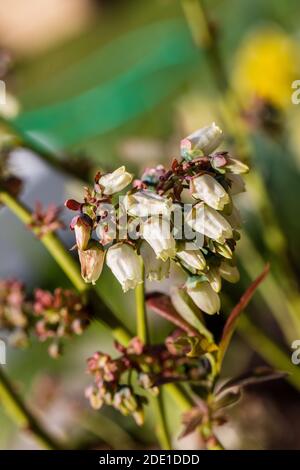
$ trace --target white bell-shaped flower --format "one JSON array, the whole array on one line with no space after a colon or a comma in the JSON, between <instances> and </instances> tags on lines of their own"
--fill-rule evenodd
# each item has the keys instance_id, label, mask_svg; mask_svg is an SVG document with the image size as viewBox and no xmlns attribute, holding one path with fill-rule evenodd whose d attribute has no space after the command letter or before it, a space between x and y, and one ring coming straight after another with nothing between
<instances>
[{"instance_id":1,"label":"white bell-shaped flower","mask_svg":"<svg viewBox=\"0 0 300 470\"><path fill-rule=\"evenodd\" d=\"M213 122L210 126L203 127L197 130L184 139L184 141L189 141L191 144L191 151L199 150L202 151L204 155L208 155L218 148L223 138L223 134L221 129Z\"/></svg>"},{"instance_id":2,"label":"white bell-shaped flower","mask_svg":"<svg viewBox=\"0 0 300 470\"><path fill-rule=\"evenodd\" d=\"M135 250L132 246L126 243L117 243L109 248L107 252L106 259L106 263L123 288L123 291L126 292L130 289L134 289L137 285L143 282L142 275L142 270L141 259Z\"/></svg>"},{"instance_id":3,"label":"white bell-shaped flower","mask_svg":"<svg viewBox=\"0 0 300 470\"><path fill-rule=\"evenodd\" d=\"M240 278L240 274L238 268L235 266L233 266L227 262L223 261L220 266L219 268L219 272L222 277L223 278L229 282L234 283L238 282Z\"/></svg>"},{"instance_id":4,"label":"white bell-shaped flower","mask_svg":"<svg viewBox=\"0 0 300 470\"><path fill-rule=\"evenodd\" d=\"M123 190L132 180L132 175L126 171L125 166L121 166L116 170L114 172L105 174L106 175L101 176L98 182L102 190L103 194L107 195L111 195Z\"/></svg>"},{"instance_id":5,"label":"white bell-shaped flower","mask_svg":"<svg viewBox=\"0 0 300 470\"><path fill-rule=\"evenodd\" d=\"M144 239L148 242L155 252L157 257L165 261L169 258L174 258L176 254L176 246L174 238L171 232L171 227L170 220L157 216L151 216L142 226L142 235Z\"/></svg>"},{"instance_id":6,"label":"white bell-shaped flower","mask_svg":"<svg viewBox=\"0 0 300 470\"><path fill-rule=\"evenodd\" d=\"M218 212L214 209L208 206L205 203L201 202L194 206L192 210L188 213L187 218L187 224L194 230L220 243L225 243L225 239L233 238L232 229L228 221Z\"/></svg>"},{"instance_id":7,"label":"white bell-shaped flower","mask_svg":"<svg viewBox=\"0 0 300 470\"><path fill-rule=\"evenodd\" d=\"M208 314L212 315L219 312L221 304L220 303L220 299L217 293L212 289L211 285L207 282L198 282L195 286L187 287L187 291L190 296L196 305L204 312Z\"/></svg>"},{"instance_id":8,"label":"white bell-shaped flower","mask_svg":"<svg viewBox=\"0 0 300 470\"><path fill-rule=\"evenodd\" d=\"M213 208L217 210L223 210L224 206L230 202L230 198L228 194L222 186L215 178L210 175L205 173L199 176L192 178L190 182L190 189L193 196L194 197L203 201L208 205Z\"/></svg>"},{"instance_id":9,"label":"white bell-shaped flower","mask_svg":"<svg viewBox=\"0 0 300 470\"><path fill-rule=\"evenodd\" d=\"M170 260L164 261L156 257L155 253L151 246L145 241L143 241L140 248L140 253L143 259L145 270L145 277L151 281L158 281L168 277L170 269Z\"/></svg>"},{"instance_id":10,"label":"white bell-shaped flower","mask_svg":"<svg viewBox=\"0 0 300 470\"><path fill-rule=\"evenodd\" d=\"M122 203L125 208L126 212L130 215L140 217L148 217L154 215L168 215L170 212L172 204L172 200L169 198L161 196L151 191L147 190L143 190L130 194L126 195L123 199Z\"/></svg>"},{"instance_id":11,"label":"white bell-shaped flower","mask_svg":"<svg viewBox=\"0 0 300 470\"><path fill-rule=\"evenodd\" d=\"M206 261L204 256L201 250L194 244L190 243L188 247L185 249L181 247L178 249L176 255L183 264L185 266L193 273L195 273L204 269L206 265Z\"/></svg>"},{"instance_id":12,"label":"white bell-shaped flower","mask_svg":"<svg viewBox=\"0 0 300 470\"><path fill-rule=\"evenodd\" d=\"M210 284L213 290L218 293L219 292L220 292L222 285L221 276L217 267L211 267L206 273L206 277L207 277Z\"/></svg>"}]
</instances>

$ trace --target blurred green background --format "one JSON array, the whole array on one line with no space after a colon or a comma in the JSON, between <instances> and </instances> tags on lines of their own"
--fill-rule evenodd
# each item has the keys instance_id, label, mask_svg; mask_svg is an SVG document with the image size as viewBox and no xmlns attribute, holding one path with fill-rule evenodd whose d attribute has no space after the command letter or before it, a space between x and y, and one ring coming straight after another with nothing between
<instances>
[{"instance_id":1,"label":"blurred green background","mask_svg":"<svg viewBox=\"0 0 300 470\"><path fill-rule=\"evenodd\" d=\"M59 165L69 162L84 179L88 181L96 168L113 169L122 162L137 173L147 166L168 162L179 154L179 140L195 129L215 121L224 129L226 140L223 146L249 162L252 170L247 179L248 193L240 197L240 207L246 228L238 253L243 278L237 287L225 288L223 317L246 287L261 271L266 260L271 262L271 273L247 310L251 323L243 321L226 360L224 376L240 373L256 365L267 363L283 370L291 361L291 343L300 337L299 251L300 225L298 203L300 195L299 175L300 159L300 107L291 102L292 82L300 78L299 55L300 2L273 0L214 0L204 3L217 33L221 70L212 64L205 43L196 45L191 33L197 17L190 8L196 2L185 0L187 19L180 0L98 0L26 0L2 0L0 4L0 66L7 61L2 77L9 93L6 105L0 111L27 140L35 143L35 148L52 151ZM85 372L85 359L96 350L113 350L110 335L95 323L83 336L66 344L64 356L58 361L49 360L46 345L35 344L25 352L9 350L7 371L27 396L30 403L57 432L92 439L101 447L127 448L154 445L151 428L137 429L133 422L110 410L91 412L82 393L88 381ZM249 389L240 404L232 412L230 423L219 430L226 448L300 448L299 417L300 366L295 366L288 380ZM26 229L5 210L0 211L0 277L15 277L25 281L29 290L37 286L50 289L69 283L60 270ZM66 198L81 194L82 183L24 150L18 149L11 160L15 171L25 179L24 201L33 207L37 199L62 205ZM106 271L99 284L99 291L118 316L134 329L133 299L130 294L123 295L110 274ZM0 448L28 448L35 445L31 440L22 436L0 409ZM152 337L158 343L169 330L170 326L151 314ZM197 435L178 442L179 447L198 448ZM203 25L195 23L194 39L203 34ZM179 430L179 417L174 409L172 429ZM73 243L71 234L63 233L64 241L71 247ZM149 289L167 289L166 285L149 285ZM67 223L71 216L66 213L64 217Z\"/></svg>"}]
</instances>

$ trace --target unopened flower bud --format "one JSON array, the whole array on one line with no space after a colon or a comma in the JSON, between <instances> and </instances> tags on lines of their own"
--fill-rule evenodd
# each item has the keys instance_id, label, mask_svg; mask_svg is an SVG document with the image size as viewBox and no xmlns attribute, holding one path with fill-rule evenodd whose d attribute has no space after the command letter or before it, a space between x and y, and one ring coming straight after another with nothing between
<instances>
[{"instance_id":1,"label":"unopened flower bud","mask_svg":"<svg viewBox=\"0 0 300 470\"><path fill-rule=\"evenodd\" d=\"M93 241L88 245L87 249L83 251L79 250L79 256L81 267L81 274L85 282L95 284L102 272L105 254L101 246L98 242Z\"/></svg>"},{"instance_id":2,"label":"unopened flower bud","mask_svg":"<svg viewBox=\"0 0 300 470\"><path fill-rule=\"evenodd\" d=\"M177 287L175 286L171 286L170 291L170 295L172 303L178 313L189 323L195 328L211 343L213 339L212 335L206 327L203 321L203 315L195 305L191 298L187 293L186 289Z\"/></svg>"},{"instance_id":3,"label":"unopened flower bud","mask_svg":"<svg viewBox=\"0 0 300 470\"><path fill-rule=\"evenodd\" d=\"M214 209L201 202L195 205L189 213L187 217L187 222L190 227L194 230L220 243L225 243L226 239L231 238L233 234L232 229L230 225L226 219L218 212Z\"/></svg>"},{"instance_id":4,"label":"unopened flower bud","mask_svg":"<svg viewBox=\"0 0 300 470\"><path fill-rule=\"evenodd\" d=\"M142 406L139 406L136 411L132 415L135 421L138 426L143 426L145 419L145 415L144 410Z\"/></svg>"},{"instance_id":5,"label":"unopened flower bud","mask_svg":"<svg viewBox=\"0 0 300 470\"><path fill-rule=\"evenodd\" d=\"M187 286L187 291L190 296L196 305L204 312L211 315L219 312L220 308L220 299L218 295L212 288L208 282L200 282L193 286Z\"/></svg>"},{"instance_id":6,"label":"unopened flower bud","mask_svg":"<svg viewBox=\"0 0 300 470\"><path fill-rule=\"evenodd\" d=\"M61 350L61 346L59 343L55 342L54 342L49 345L48 350L49 356L53 358L54 359L56 359L60 357L62 351Z\"/></svg>"},{"instance_id":7,"label":"unopened flower bud","mask_svg":"<svg viewBox=\"0 0 300 470\"><path fill-rule=\"evenodd\" d=\"M169 258L174 258L176 254L176 244L170 229L170 220L167 220L158 216L152 216L143 224L142 229L142 234L144 239L148 242L155 252L157 257L165 261Z\"/></svg>"},{"instance_id":8,"label":"unopened flower bud","mask_svg":"<svg viewBox=\"0 0 300 470\"><path fill-rule=\"evenodd\" d=\"M102 406L104 403L103 399L100 396L99 389L93 386L91 386L86 389L85 394L86 398L88 398L90 402L91 407L96 410L99 410Z\"/></svg>"},{"instance_id":9,"label":"unopened flower bud","mask_svg":"<svg viewBox=\"0 0 300 470\"><path fill-rule=\"evenodd\" d=\"M217 267L212 267L207 271L206 276L211 286L214 291L218 293L219 292L220 292L222 284L221 280L221 276Z\"/></svg>"},{"instance_id":10,"label":"unopened flower bud","mask_svg":"<svg viewBox=\"0 0 300 470\"><path fill-rule=\"evenodd\" d=\"M123 387L115 394L113 402L114 407L119 410L122 414L126 416L131 414L135 412L138 408L138 404L135 396L130 387Z\"/></svg>"},{"instance_id":11,"label":"unopened flower bud","mask_svg":"<svg viewBox=\"0 0 300 470\"><path fill-rule=\"evenodd\" d=\"M205 268L206 264L206 261L204 256L201 250L194 244L190 244L191 246L187 249L183 249L180 247L177 252L176 255L180 260L192 273L196 273L197 271L201 271Z\"/></svg>"},{"instance_id":12,"label":"unopened flower bud","mask_svg":"<svg viewBox=\"0 0 300 470\"><path fill-rule=\"evenodd\" d=\"M75 232L76 243L79 250L84 250L87 248L91 235L92 229L91 224L91 220L88 216L84 215L80 216L78 216L74 217L70 225L71 229Z\"/></svg>"},{"instance_id":13,"label":"unopened flower bud","mask_svg":"<svg viewBox=\"0 0 300 470\"><path fill-rule=\"evenodd\" d=\"M225 190L217 180L210 175L206 174L202 174L191 179L190 184L190 189L192 194L196 199L200 199L208 205L213 208L217 210L223 210L224 206L229 203L230 199L229 196Z\"/></svg>"},{"instance_id":14,"label":"unopened flower bud","mask_svg":"<svg viewBox=\"0 0 300 470\"><path fill-rule=\"evenodd\" d=\"M134 216L141 217L145 217L155 215L166 215L170 213L171 208L172 204L172 200L168 198L160 196L152 191L147 190L143 190L130 194L126 195L123 200L123 204L128 214Z\"/></svg>"},{"instance_id":15,"label":"unopened flower bud","mask_svg":"<svg viewBox=\"0 0 300 470\"><path fill-rule=\"evenodd\" d=\"M184 153L186 142L190 142L190 152L201 151L204 155L208 155L214 151L219 146L222 141L223 135L222 131L214 122L210 125L199 129L184 139L181 144L182 148L182 153Z\"/></svg>"},{"instance_id":16,"label":"unopened flower bud","mask_svg":"<svg viewBox=\"0 0 300 470\"><path fill-rule=\"evenodd\" d=\"M226 171L227 170L229 170L231 173L236 174L247 173L249 170L249 166L239 160L229 157L227 157Z\"/></svg>"},{"instance_id":17,"label":"unopened flower bud","mask_svg":"<svg viewBox=\"0 0 300 470\"><path fill-rule=\"evenodd\" d=\"M79 202L73 199L69 199L65 201L64 205L70 210L76 211L80 210L82 204Z\"/></svg>"},{"instance_id":18,"label":"unopened flower bud","mask_svg":"<svg viewBox=\"0 0 300 470\"><path fill-rule=\"evenodd\" d=\"M142 276L141 261L140 257L132 246L126 243L119 243L112 246L108 249L106 259L107 266L110 268L114 275L120 283L122 287L124 292L126 292L130 289L134 289L137 285L143 282Z\"/></svg>"},{"instance_id":19,"label":"unopened flower bud","mask_svg":"<svg viewBox=\"0 0 300 470\"><path fill-rule=\"evenodd\" d=\"M145 268L145 277L151 281L158 281L168 277L170 268L170 260L164 261L157 258L155 253L151 246L144 240L141 245L140 252L141 256L142 256Z\"/></svg>"},{"instance_id":20,"label":"unopened flower bud","mask_svg":"<svg viewBox=\"0 0 300 470\"><path fill-rule=\"evenodd\" d=\"M126 171L125 165L121 167L114 171L115 172L109 173L104 175L99 178L98 183L102 189L104 195L111 195L118 192L123 190L132 180L132 175Z\"/></svg>"},{"instance_id":21,"label":"unopened flower bud","mask_svg":"<svg viewBox=\"0 0 300 470\"><path fill-rule=\"evenodd\" d=\"M230 265L228 262L222 261L220 266L219 269L220 274L223 278L229 282L234 283L238 282L240 278L240 274L238 268L235 266Z\"/></svg>"},{"instance_id":22,"label":"unopened flower bud","mask_svg":"<svg viewBox=\"0 0 300 470\"><path fill-rule=\"evenodd\" d=\"M222 244L218 243L215 243L215 246L216 252L225 258L231 259L233 255L233 253L231 249L227 243Z\"/></svg>"}]
</instances>

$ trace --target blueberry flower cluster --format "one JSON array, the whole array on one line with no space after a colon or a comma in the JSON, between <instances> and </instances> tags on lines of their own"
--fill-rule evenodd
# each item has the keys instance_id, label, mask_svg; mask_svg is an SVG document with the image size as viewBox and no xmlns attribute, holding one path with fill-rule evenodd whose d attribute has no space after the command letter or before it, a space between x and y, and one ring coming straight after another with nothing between
<instances>
[{"instance_id":1,"label":"blueberry flower cluster","mask_svg":"<svg viewBox=\"0 0 300 470\"><path fill-rule=\"evenodd\" d=\"M187 281L183 287L197 306L207 314L214 314L220 310L220 301L219 294L223 279L230 282L238 282L239 276L234 254L236 243L239 239L240 217L235 202L236 195L244 191L245 187L241 174L248 171L247 165L233 157L227 152L216 150L222 140L222 132L216 125L212 124L192 134L181 141L181 159L174 159L170 169L161 166L146 169L140 180L134 181L130 189L121 197L116 197L132 182L132 176L122 167L111 173L105 174L97 173L93 190L86 189L83 203L72 200L66 201L66 207L81 212L72 219L71 227L75 234L83 278L87 282L95 283L101 275L104 259L125 292L143 282L142 266L144 263L146 279L159 280L169 276L170 262L178 263L187 275Z\"/></svg>"}]
</instances>

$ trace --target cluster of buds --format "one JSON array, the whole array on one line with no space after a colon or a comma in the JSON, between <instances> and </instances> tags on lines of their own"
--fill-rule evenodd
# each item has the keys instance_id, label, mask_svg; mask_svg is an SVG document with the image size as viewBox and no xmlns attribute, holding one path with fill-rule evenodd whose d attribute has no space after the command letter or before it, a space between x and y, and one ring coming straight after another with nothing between
<instances>
[{"instance_id":1,"label":"cluster of buds","mask_svg":"<svg viewBox=\"0 0 300 470\"><path fill-rule=\"evenodd\" d=\"M24 286L21 282L14 280L0 280L0 329L8 333L9 342L13 345L21 347L27 345L28 335L27 331L28 327L27 306L25 299L25 293Z\"/></svg>"},{"instance_id":2,"label":"cluster of buds","mask_svg":"<svg viewBox=\"0 0 300 470\"><path fill-rule=\"evenodd\" d=\"M40 238L47 234L57 230L65 228L64 224L60 219L60 214L61 210L53 204L49 205L48 209L44 209L39 201L36 204L35 210L32 214L30 223L29 224L29 228L37 233L37 236Z\"/></svg>"},{"instance_id":3,"label":"cluster of buds","mask_svg":"<svg viewBox=\"0 0 300 470\"><path fill-rule=\"evenodd\" d=\"M29 337L32 332L38 339L43 342L50 339L49 354L54 358L58 357L62 347L61 342L63 338L67 338L73 335L80 335L89 324L89 314L88 307L80 296L73 291L58 288L52 293L41 289L37 289L34 294L34 298L27 295L23 284L16 280L0 280L0 331L5 334L8 333L10 344L16 347L23 347L28 345Z\"/></svg>"},{"instance_id":4,"label":"cluster of buds","mask_svg":"<svg viewBox=\"0 0 300 470\"><path fill-rule=\"evenodd\" d=\"M121 355L115 359L104 353L98 352L88 359L88 372L94 377L94 384L87 388L86 395L94 409L100 409L104 404L112 406L117 409L124 415L132 415L138 425L142 425L144 416L143 405L147 403L145 396L136 392L131 384L132 373L136 374L136 385L143 392L148 391L155 395L159 393L159 386L170 382L187 381L199 382L204 379L209 371L209 364L204 355L201 359L187 356L185 348L179 346L177 339L182 338L182 332L177 332L167 339L165 344L153 345L145 345L137 338L132 339L127 348L116 343L116 347Z\"/></svg>"},{"instance_id":5,"label":"cluster of buds","mask_svg":"<svg viewBox=\"0 0 300 470\"><path fill-rule=\"evenodd\" d=\"M235 244L239 238L240 218L238 210L234 204L235 196L246 189L241 174L248 171L247 165L224 152L216 151L222 139L222 131L214 124L196 132L181 141L181 160L174 159L169 170L160 165L146 170L140 180L135 180L129 191L117 200L115 196L131 182L132 176L122 167L112 173L102 175L97 173L93 190L87 189L83 203L72 200L65 201L67 207L81 212L71 221L71 227L75 233L83 277L86 281L95 283L100 276L105 258L108 266L120 283L124 291L134 288L143 281L142 272L142 259L145 267L145 276L150 280L159 280L168 276L171 262L178 263L187 274L187 281L184 288L198 307L207 314L214 314L220 310L219 294L222 279L232 282L238 282L239 275L234 256Z\"/></svg>"},{"instance_id":6,"label":"cluster of buds","mask_svg":"<svg viewBox=\"0 0 300 470\"><path fill-rule=\"evenodd\" d=\"M49 351L50 356L55 358L59 356L62 347L61 342L62 338L69 337L75 334L80 336L89 323L88 311L80 296L71 290L65 290L58 288L52 293L39 289L35 291L33 306L33 311L37 319L35 326L35 332L40 341L51 340Z\"/></svg>"},{"instance_id":7,"label":"cluster of buds","mask_svg":"<svg viewBox=\"0 0 300 470\"><path fill-rule=\"evenodd\" d=\"M132 415L138 425L143 425L144 419L143 404L147 402L144 397L135 393L132 386L121 382L121 376L126 372L126 358L121 358L115 361L107 354L96 352L93 356L88 359L88 372L94 376L94 384L86 389L86 396L89 400L92 407L98 410L105 404L113 407L121 412L125 416Z\"/></svg>"}]
</instances>

